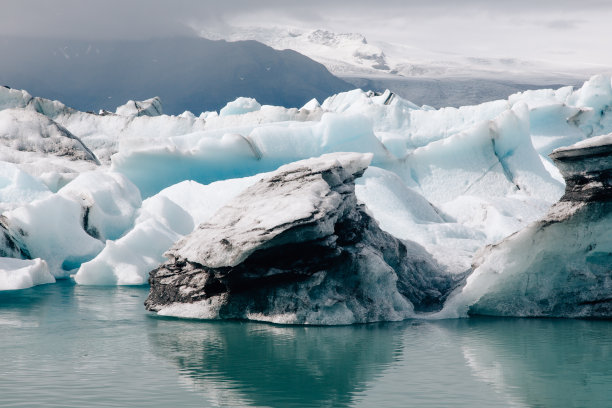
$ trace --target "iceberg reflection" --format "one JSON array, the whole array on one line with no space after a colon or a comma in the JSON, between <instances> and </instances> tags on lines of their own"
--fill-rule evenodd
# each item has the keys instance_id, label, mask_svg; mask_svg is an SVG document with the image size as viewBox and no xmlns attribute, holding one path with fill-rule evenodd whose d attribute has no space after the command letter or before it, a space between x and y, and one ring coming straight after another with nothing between
<instances>
[{"instance_id":1,"label":"iceberg reflection","mask_svg":"<svg viewBox=\"0 0 612 408\"><path fill-rule=\"evenodd\" d=\"M520 400L528 406L541 407L579 406L608 407L612 398L612 370L612 324L608 321L593 321L546 319L498 319L475 318L457 322L458 326L469 326L463 328L462 350L467 364L477 378L491 385L498 393Z\"/></svg>"},{"instance_id":2,"label":"iceberg reflection","mask_svg":"<svg viewBox=\"0 0 612 408\"><path fill-rule=\"evenodd\" d=\"M163 356L177 366L182 377L191 388L202 392L216 406L346 406L352 404L355 394L364 391L372 381L402 355L401 331L389 324L339 327L281 327L264 324L240 322L213 322L197 323L155 318L152 323L158 330L149 330L149 340L155 353Z\"/></svg>"}]
</instances>

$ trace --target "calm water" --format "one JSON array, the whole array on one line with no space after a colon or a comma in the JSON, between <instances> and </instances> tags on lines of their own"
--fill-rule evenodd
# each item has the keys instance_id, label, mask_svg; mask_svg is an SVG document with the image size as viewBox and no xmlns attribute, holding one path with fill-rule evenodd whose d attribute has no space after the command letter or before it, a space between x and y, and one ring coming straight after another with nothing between
<instances>
[{"instance_id":1,"label":"calm water","mask_svg":"<svg viewBox=\"0 0 612 408\"><path fill-rule=\"evenodd\" d=\"M146 312L142 304L149 288L101 288L76 286L67 282L14 292L0 292L0 407L124 407L289 406L440 407L612 407L612 322L521 319L468 319L432 322L414 321L346 327L285 327L243 322L199 322L160 318Z\"/></svg>"}]
</instances>

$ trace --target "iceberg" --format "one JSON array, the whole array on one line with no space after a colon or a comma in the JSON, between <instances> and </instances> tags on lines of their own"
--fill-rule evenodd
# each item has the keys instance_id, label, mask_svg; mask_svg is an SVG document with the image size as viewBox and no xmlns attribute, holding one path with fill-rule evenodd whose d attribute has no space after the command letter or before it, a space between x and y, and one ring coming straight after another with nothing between
<instances>
[{"instance_id":1,"label":"iceberg","mask_svg":"<svg viewBox=\"0 0 612 408\"><path fill-rule=\"evenodd\" d=\"M136 221L136 226L124 236L114 241L108 240L101 252L92 259L81 264L73 279L79 284L94 285L141 285L147 282L148 272L163 261L161 254L176 241L192 229L192 219L183 210L171 201L162 197L153 205L145 205ZM173 228L163 221L171 219L176 226ZM153 206L155 211L149 211ZM156 217L161 215L161 220Z\"/></svg>"},{"instance_id":2,"label":"iceberg","mask_svg":"<svg viewBox=\"0 0 612 408\"><path fill-rule=\"evenodd\" d=\"M568 147L556 149L551 155L566 180L566 192L544 218L532 224L495 245L487 247L476 257L474 271L468 278L464 288L448 302L442 315L480 314L502 316L589 317L612 318L612 237L610 233L612 226L612 134L593 138Z\"/></svg>"},{"instance_id":3,"label":"iceberg","mask_svg":"<svg viewBox=\"0 0 612 408\"><path fill-rule=\"evenodd\" d=\"M407 316L430 316L447 296L448 282L457 282L477 265L463 290L480 287L474 299L487 299L488 282L493 285L495 274L481 273L496 245L527 233L523 230L569 202L564 191L580 178L569 176L562 161L547 156L554 150L577 143L605 143L596 137L612 132L610 77L596 75L580 87L519 92L504 100L457 108L420 107L390 91L379 93L357 90L341 93L320 102L312 100L299 109L265 105L244 97L229 102L222 112L185 112L177 116L164 115L160 99L132 101L112 112L80 112L59 102L35 97L24 91L0 87L0 256L22 259L40 258L46 262L49 273L56 278L73 277L78 284L105 285L140 285L147 284L150 272L166 262L163 254L198 231L198 225L219 221L216 214L243 196L240 206L247 206L245 193L283 166L316 157L343 152L371 155L371 164L353 175L355 200L364 206L355 219L371 219L378 229L371 235L385 238L392 247L399 241L430 269L445 276L441 283L423 286L441 294L429 309L391 284L402 276L394 267L371 270L387 270L372 284L378 297L385 292L392 301L376 312L359 312L358 302L347 312L339 306L337 319L309 314L307 307L298 315L257 312L258 319L279 321L340 322L397 319ZM463 295L455 294L439 314L502 313L484 304L458 300ZM293 217L299 208L292 205L276 213ZM589 181L593 188L605 182L604 178ZM393 303L397 292L406 300ZM450 313L455 298L460 305ZM583 301L601 301L601 297Z\"/></svg>"},{"instance_id":4,"label":"iceberg","mask_svg":"<svg viewBox=\"0 0 612 408\"><path fill-rule=\"evenodd\" d=\"M155 97L142 101L138 101L130 100L124 105L117 107L115 114L123 116L151 116L149 117L162 115L163 111L161 100L159 97Z\"/></svg>"},{"instance_id":5,"label":"iceberg","mask_svg":"<svg viewBox=\"0 0 612 408\"><path fill-rule=\"evenodd\" d=\"M89 161L100 164L94 154L85 146L81 140L65 128L43 114L28 109L5 109L0 111L0 140L2 145L9 148L13 152L28 152L54 156L65 157L72 161L79 160Z\"/></svg>"},{"instance_id":6,"label":"iceberg","mask_svg":"<svg viewBox=\"0 0 612 408\"><path fill-rule=\"evenodd\" d=\"M204 186L194 181L185 181L172 186L143 201L135 219L133 228L116 240L107 240L104 249L94 258L82 264L74 276L75 281L79 284L96 285L142 285L148 282L149 272L164 261L163 253L182 237L192 232L195 227L210 218L217 210L247 187L260 179L263 175L248 178L224 180Z\"/></svg>"},{"instance_id":7,"label":"iceberg","mask_svg":"<svg viewBox=\"0 0 612 408\"><path fill-rule=\"evenodd\" d=\"M11 258L0 257L0 291L24 289L37 285L46 284L55 282L54 278L49 272L47 263L39 258L32 260L26 260Z\"/></svg>"},{"instance_id":8,"label":"iceberg","mask_svg":"<svg viewBox=\"0 0 612 408\"><path fill-rule=\"evenodd\" d=\"M50 196L51 192L47 186L40 180L32 176L28 173L22 170L16 165L12 163L0 161L0 213L29 203L35 200Z\"/></svg>"},{"instance_id":9,"label":"iceberg","mask_svg":"<svg viewBox=\"0 0 612 408\"><path fill-rule=\"evenodd\" d=\"M325 113L319 121L293 122L278 122L256 126L252 123L249 128L233 128L198 132L157 140L138 140L120 145L120 151L113 156L112 169L125 175L137 185L145 197L152 196L165 188L184 180L192 180L205 184L225 179L245 177L274 170L281 165L299 160L339 151L373 152L375 163L383 163L392 159L385 147L376 137L367 119L360 116ZM149 177L152 172L158 173L159 177Z\"/></svg>"},{"instance_id":10,"label":"iceberg","mask_svg":"<svg viewBox=\"0 0 612 408\"><path fill-rule=\"evenodd\" d=\"M25 108L11 108L0 110L0 161L13 163L21 169L36 177L50 189L55 191L72 179L80 172L98 168L100 163L95 154L76 136L63 126L52 119L27 105Z\"/></svg>"},{"instance_id":11,"label":"iceberg","mask_svg":"<svg viewBox=\"0 0 612 408\"><path fill-rule=\"evenodd\" d=\"M84 230L91 236L102 241L116 239L132 228L137 210L141 207L142 202L139 190L124 176L118 173L97 171L99 172L82 172L72 181L60 190L58 194L79 203L82 210L82 222Z\"/></svg>"},{"instance_id":12,"label":"iceberg","mask_svg":"<svg viewBox=\"0 0 612 408\"><path fill-rule=\"evenodd\" d=\"M92 258L103 249L102 242L88 234L84 228L83 219L84 213L80 204L59 194L54 194L48 197L4 213L3 216L8 229L24 247L24 251L30 256L44 259L47 263L51 274L57 278L67 278L72 270L76 268L83 262Z\"/></svg>"},{"instance_id":13,"label":"iceberg","mask_svg":"<svg viewBox=\"0 0 612 408\"><path fill-rule=\"evenodd\" d=\"M289 324L346 324L405 319L414 315L415 311L439 310L445 298L462 278L444 272L422 246L410 241L401 241L382 231L363 205L358 203L354 191L354 179L363 173L372 158L371 154L335 153L286 165L249 187L189 235L175 243L165 255L170 259L150 273L151 290L145 307L162 315L196 318L237 318Z\"/></svg>"},{"instance_id":14,"label":"iceberg","mask_svg":"<svg viewBox=\"0 0 612 408\"><path fill-rule=\"evenodd\" d=\"M141 205L140 193L123 175L107 172L84 172L56 193L44 197L6 212L2 215L5 227L17 244L13 244L29 257L43 258L47 263L51 274L57 278L66 278L84 262L93 259L103 248L105 238L115 239L119 237L133 226L136 211Z\"/></svg>"},{"instance_id":15,"label":"iceberg","mask_svg":"<svg viewBox=\"0 0 612 408\"><path fill-rule=\"evenodd\" d=\"M229 103L219 111L219 116L239 115L260 110L262 106L253 98L240 97L235 100Z\"/></svg>"}]
</instances>

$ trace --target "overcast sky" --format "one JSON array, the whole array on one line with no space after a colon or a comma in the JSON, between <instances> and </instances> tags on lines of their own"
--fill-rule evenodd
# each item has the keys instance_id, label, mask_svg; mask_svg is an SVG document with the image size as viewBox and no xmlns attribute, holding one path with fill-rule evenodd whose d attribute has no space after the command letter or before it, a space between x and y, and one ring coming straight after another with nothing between
<instances>
[{"instance_id":1,"label":"overcast sky","mask_svg":"<svg viewBox=\"0 0 612 408\"><path fill-rule=\"evenodd\" d=\"M266 25L270 24L289 25L305 28L324 28L339 32L360 32L371 40L384 40L444 53L453 53L477 57L505 57L582 64L597 64L612 68L612 1L608 0L428 0L390 0L386 1L334 0L283 1L263 0L226 0L222 1L168 0L0 0L0 35L45 36L91 39L125 38L132 39L178 35L193 35L192 26L207 27L237 24Z\"/></svg>"}]
</instances>

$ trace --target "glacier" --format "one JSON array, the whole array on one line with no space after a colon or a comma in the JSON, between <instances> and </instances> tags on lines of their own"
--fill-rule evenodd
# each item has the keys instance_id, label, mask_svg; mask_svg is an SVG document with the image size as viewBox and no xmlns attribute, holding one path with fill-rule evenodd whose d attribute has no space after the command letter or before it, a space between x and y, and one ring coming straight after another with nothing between
<instances>
[{"instance_id":1,"label":"glacier","mask_svg":"<svg viewBox=\"0 0 612 408\"><path fill-rule=\"evenodd\" d=\"M372 155L371 164L355 182L355 195L382 230L395 238L412 242L424 250L445 274L460 277L475 269L464 287L465 291L480 273L483 251L541 220L562 197L566 187L564 177L548 155L554 150L580 142L585 143L612 132L612 87L610 77L597 75L580 87L526 91L480 105L437 109L413 104L390 91L379 93L355 90L334 95L321 102L313 99L300 109L263 105L252 99L237 98L218 112L185 113L175 116L163 115L163 100L129 101L114 112L81 112L58 102L32 96L25 91L0 87L0 256L26 260L43 259L53 279L73 278L78 284L105 285L142 285L148 282L149 272L165 262L164 253L242 193L283 165L327 154L350 152ZM486 309L474 299L486 298L484 294L467 299L455 294L439 315L464 316L470 311ZM19 279L23 266L7 264L5 273ZM33 279L31 284L44 283L46 279ZM492 279L490 274L482 274L484 282ZM381 313L375 320L391 319ZM15 289L8 284L0 289Z\"/></svg>"}]
</instances>

